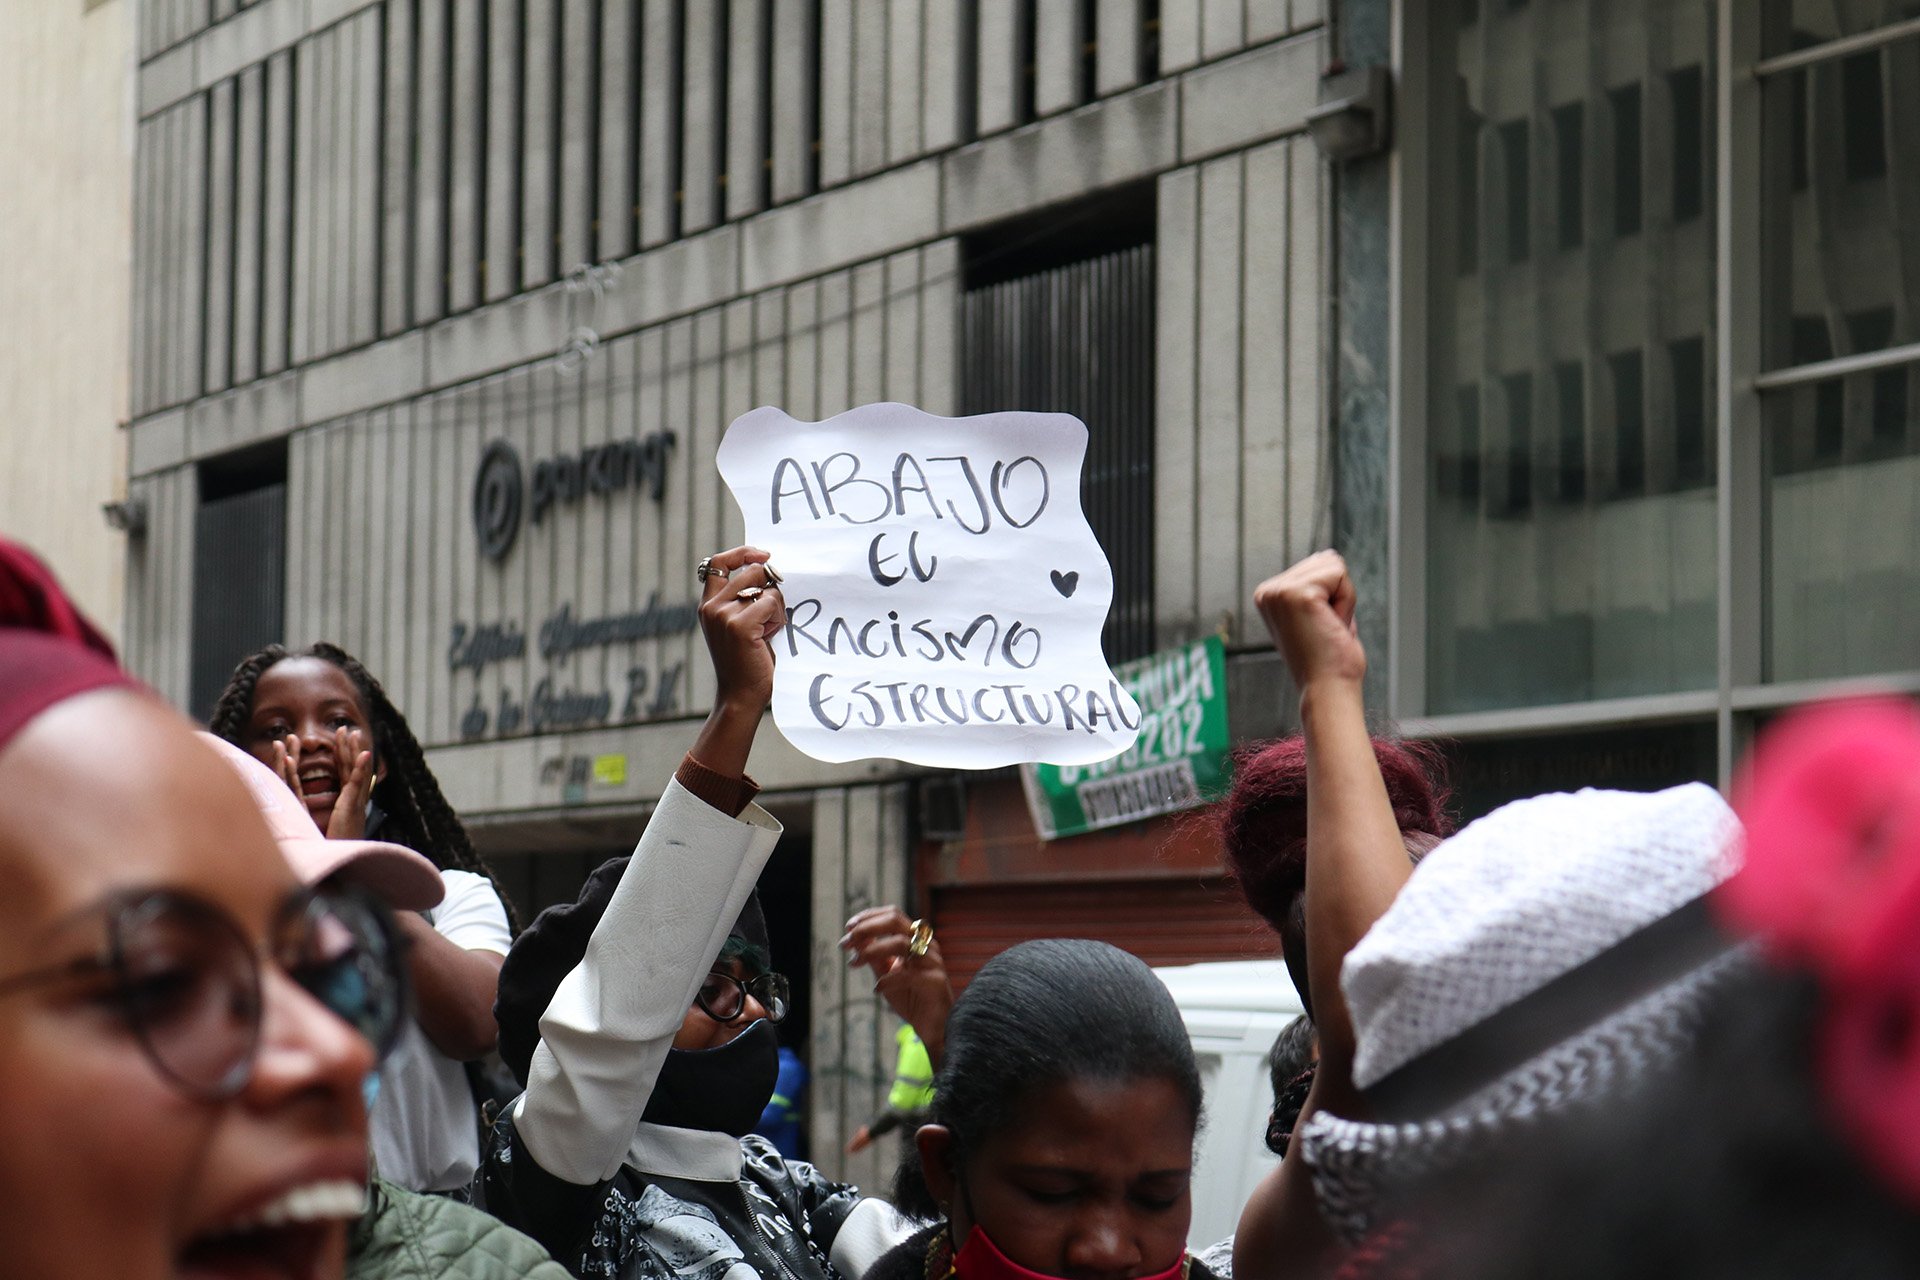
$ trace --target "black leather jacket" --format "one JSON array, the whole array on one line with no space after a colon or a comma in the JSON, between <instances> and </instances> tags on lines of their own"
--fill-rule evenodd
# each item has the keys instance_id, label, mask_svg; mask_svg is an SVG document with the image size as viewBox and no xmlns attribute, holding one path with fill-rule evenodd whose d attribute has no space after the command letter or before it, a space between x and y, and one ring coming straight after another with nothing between
<instances>
[{"instance_id":1,"label":"black leather jacket","mask_svg":"<svg viewBox=\"0 0 1920 1280\"><path fill-rule=\"evenodd\" d=\"M576 1276L598 1280L842 1280L829 1259L835 1236L862 1196L856 1187L827 1180L809 1163L784 1159L769 1141L755 1134L739 1139L738 1177L727 1179L643 1171L627 1162L611 1180L591 1187L569 1183L543 1170L522 1147L509 1117L496 1124L478 1188L486 1209L540 1241Z\"/></svg>"}]
</instances>

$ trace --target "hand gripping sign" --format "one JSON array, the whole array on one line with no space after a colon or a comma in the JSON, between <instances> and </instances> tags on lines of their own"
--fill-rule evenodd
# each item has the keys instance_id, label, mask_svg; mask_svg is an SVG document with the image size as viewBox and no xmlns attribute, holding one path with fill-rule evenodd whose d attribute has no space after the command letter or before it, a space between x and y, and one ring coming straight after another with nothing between
<instances>
[{"instance_id":1,"label":"hand gripping sign","mask_svg":"<svg viewBox=\"0 0 1920 1280\"><path fill-rule=\"evenodd\" d=\"M1072 415L1018 411L945 419L896 402L865 405L816 424L764 406L734 420L717 453L719 469L744 513L748 542L768 550L782 575L789 621L777 638L773 713L779 729L800 751L827 762L886 757L932 766L982 769L1023 762L1087 765L1131 747L1140 725L1140 710L1105 662L1100 636L1113 591L1111 570L1078 502L1088 429Z\"/></svg>"}]
</instances>

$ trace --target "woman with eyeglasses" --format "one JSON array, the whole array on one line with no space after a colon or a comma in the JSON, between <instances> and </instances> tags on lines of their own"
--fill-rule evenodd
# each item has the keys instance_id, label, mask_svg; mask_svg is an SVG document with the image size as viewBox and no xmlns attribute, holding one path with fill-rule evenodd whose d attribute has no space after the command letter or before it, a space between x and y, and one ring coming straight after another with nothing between
<instances>
[{"instance_id":1,"label":"woman with eyeglasses","mask_svg":"<svg viewBox=\"0 0 1920 1280\"><path fill-rule=\"evenodd\" d=\"M769 642L786 618L782 597L764 551L738 547L702 561L700 620L718 679L715 707L657 806L633 854L596 870L576 902L544 911L515 943L503 968L497 1010L502 1055L527 1086L495 1130L481 1178L485 1207L544 1243L573 1273L633 1280L832 1280L855 1277L911 1229L887 1205L828 1179L751 1131L773 1089L778 1069L776 1024L788 1010L787 980L774 970L754 885L782 830L752 799L758 789L744 772L756 728L772 696L773 658Z\"/></svg>"},{"instance_id":2,"label":"woman with eyeglasses","mask_svg":"<svg viewBox=\"0 0 1920 1280\"><path fill-rule=\"evenodd\" d=\"M381 946L352 948L353 964L341 963L333 971L331 1004L338 1008L359 989L364 989L368 1009L378 1011L378 1024L362 1026L380 1045L399 1038L407 996L398 966L383 963L396 952L405 953L404 935L389 912L424 911L440 903L446 891L440 872L429 859L402 845L379 841L330 838L320 833L298 796L270 768L225 739L206 732L199 735L246 784L279 849L299 880L340 908L356 913L374 927L362 931ZM534 1241L491 1216L448 1197L414 1192L386 1178L374 1143L374 1175L366 1210L350 1230L346 1280L566 1280L567 1273ZM366 1082L369 1095L378 1088L377 1076Z\"/></svg>"},{"instance_id":3,"label":"woman with eyeglasses","mask_svg":"<svg viewBox=\"0 0 1920 1280\"><path fill-rule=\"evenodd\" d=\"M362 1211L367 1181L367 1124L361 1085L399 1026L403 978L379 912L355 900L312 896L297 882L243 785L181 718L120 671L100 637L72 611L41 567L17 548L0 542L0 1074L8 1098L0 1119L0 1271L50 1280L173 1280L282 1275L328 1279L342 1275L349 1223Z\"/></svg>"}]
</instances>

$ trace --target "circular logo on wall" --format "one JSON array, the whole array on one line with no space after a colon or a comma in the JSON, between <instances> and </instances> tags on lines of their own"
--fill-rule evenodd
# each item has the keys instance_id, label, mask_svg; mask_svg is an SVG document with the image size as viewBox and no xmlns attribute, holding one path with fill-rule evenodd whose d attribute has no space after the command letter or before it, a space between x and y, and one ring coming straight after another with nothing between
<instances>
[{"instance_id":1,"label":"circular logo on wall","mask_svg":"<svg viewBox=\"0 0 1920 1280\"><path fill-rule=\"evenodd\" d=\"M490 559L498 561L506 555L514 543L520 526L522 503L522 465L517 451L506 440L496 440L488 445L481 458L473 493L473 518L481 550Z\"/></svg>"}]
</instances>

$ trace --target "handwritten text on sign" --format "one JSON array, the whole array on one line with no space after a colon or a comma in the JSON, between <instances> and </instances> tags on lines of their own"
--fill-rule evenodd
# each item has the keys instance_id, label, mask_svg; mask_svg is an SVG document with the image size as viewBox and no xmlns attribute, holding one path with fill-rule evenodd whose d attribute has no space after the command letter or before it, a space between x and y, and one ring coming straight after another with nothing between
<instances>
[{"instance_id":1,"label":"handwritten text on sign","mask_svg":"<svg viewBox=\"0 0 1920 1280\"><path fill-rule=\"evenodd\" d=\"M770 407L753 410L733 422L717 454L718 466L744 513L748 542L768 550L783 576L789 621L776 641L775 721L796 748L828 762L883 756L932 766L987 768L1028 761L1085 765L1131 747L1139 730L1140 709L1106 664L1099 639L1112 596L1112 573L1078 503L1087 429L1069 415L1015 412L946 419L900 404L882 402L809 424Z\"/></svg>"}]
</instances>

